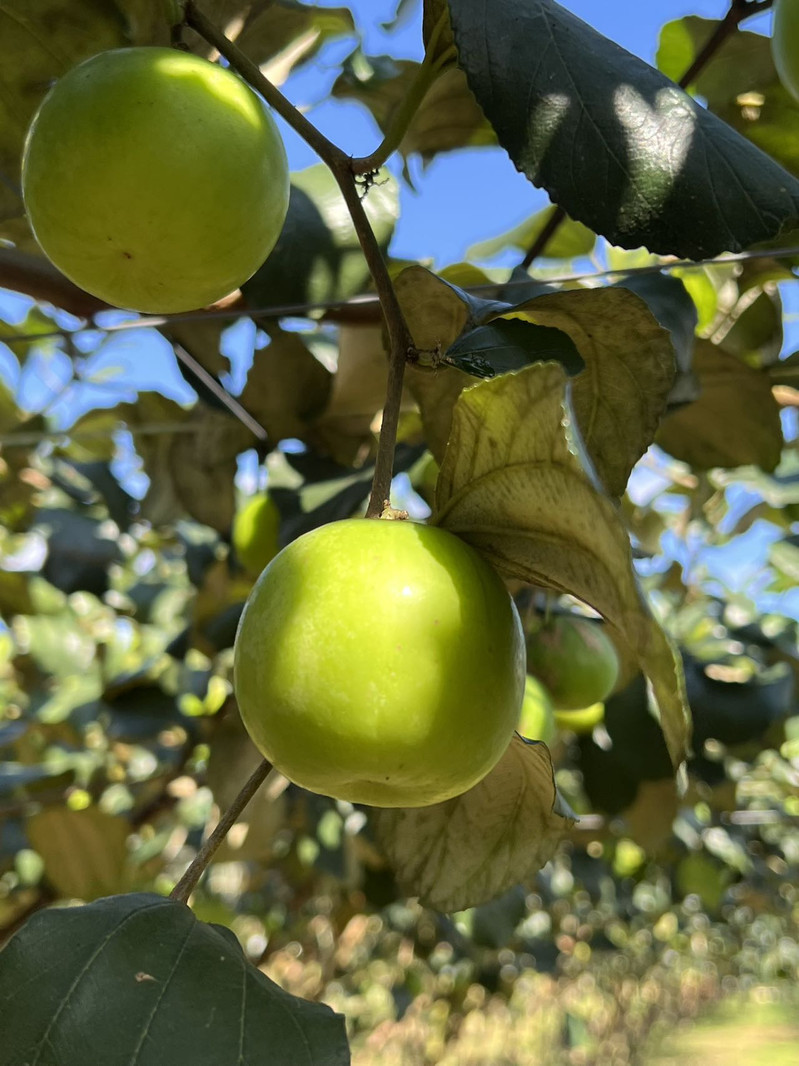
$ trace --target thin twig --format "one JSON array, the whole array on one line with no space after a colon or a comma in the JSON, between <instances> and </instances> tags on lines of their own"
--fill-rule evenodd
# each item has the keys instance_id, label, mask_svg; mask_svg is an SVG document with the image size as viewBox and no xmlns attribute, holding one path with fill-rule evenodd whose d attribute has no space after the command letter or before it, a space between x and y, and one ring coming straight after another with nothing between
<instances>
[{"instance_id":1,"label":"thin twig","mask_svg":"<svg viewBox=\"0 0 799 1066\"><path fill-rule=\"evenodd\" d=\"M371 518L379 517L389 496L401 406L403 381L406 362L413 349L413 340L403 314L386 264L368 220L355 183L347 175L336 177L360 239L362 250L377 291L390 343L386 396L375 463L375 472L366 517Z\"/></svg>"},{"instance_id":2,"label":"thin twig","mask_svg":"<svg viewBox=\"0 0 799 1066\"><path fill-rule=\"evenodd\" d=\"M305 141L331 169L349 166L349 158L341 149L321 133L262 73L258 66L227 37L197 6L194 0L187 0L184 10L185 22L218 51L230 64Z\"/></svg>"},{"instance_id":3,"label":"thin twig","mask_svg":"<svg viewBox=\"0 0 799 1066\"><path fill-rule=\"evenodd\" d=\"M202 846L184 874L175 886L170 894L171 899L186 903L197 885L203 873L232 827L272 770L272 766L267 760L263 760L250 777L229 807L222 816L214 830Z\"/></svg>"},{"instance_id":4,"label":"thin twig","mask_svg":"<svg viewBox=\"0 0 799 1066\"><path fill-rule=\"evenodd\" d=\"M560 227L567 220L567 215L564 209L556 204L550 216L543 228L535 239L525 255L520 265L523 269L527 269L545 250L552 238Z\"/></svg>"},{"instance_id":5,"label":"thin twig","mask_svg":"<svg viewBox=\"0 0 799 1066\"><path fill-rule=\"evenodd\" d=\"M374 282L390 342L387 391L375 467L375 473L367 517L377 517L382 511L384 502L389 496L405 365L414 344L400 306L382 253L363 206L357 182L351 166L351 158L322 134L273 86L256 65L213 24L196 6L193 0L188 0L185 7L186 22L225 57L233 68L276 110L325 162L337 182L349 211L367 265Z\"/></svg>"},{"instance_id":6,"label":"thin twig","mask_svg":"<svg viewBox=\"0 0 799 1066\"><path fill-rule=\"evenodd\" d=\"M449 23L448 11L445 7L436 25L426 46L424 58L408 91L398 108L381 143L373 152L366 156L353 158L351 162L352 172L357 175L370 174L379 169L400 145L415 115L433 83L451 59L455 59L455 50L453 45L436 58L435 52L442 34Z\"/></svg>"}]
</instances>

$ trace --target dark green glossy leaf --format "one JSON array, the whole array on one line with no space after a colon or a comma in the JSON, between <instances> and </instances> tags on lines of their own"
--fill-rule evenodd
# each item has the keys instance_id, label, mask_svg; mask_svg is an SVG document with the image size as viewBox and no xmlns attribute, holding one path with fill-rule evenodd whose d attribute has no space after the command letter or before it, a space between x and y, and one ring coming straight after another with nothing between
<instances>
[{"instance_id":1,"label":"dark green glossy leaf","mask_svg":"<svg viewBox=\"0 0 799 1066\"><path fill-rule=\"evenodd\" d=\"M711 738L728 745L742 744L762 736L772 723L788 717L792 710L794 693L794 677L786 663L778 663L769 669L756 672L745 678L736 677L735 663L725 669L725 664L702 663L684 654L684 668L687 693L694 723L696 750L701 751L705 740Z\"/></svg>"},{"instance_id":2,"label":"dark green glossy leaf","mask_svg":"<svg viewBox=\"0 0 799 1066\"><path fill-rule=\"evenodd\" d=\"M518 369L533 362L556 361L571 375L579 373L585 365L572 339L559 329L536 325L516 319L496 319L489 325L479 327L461 336L448 350L445 357L448 364L479 377L488 377Z\"/></svg>"},{"instance_id":3,"label":"dark green glossy leaf","mask_svg":"<svg viewBox=\"0 0 799 1066\"><path fill-rule=\"evenodd\" d=\"M198 1066L243 1063L259 1066L345 1066L350 1061L342 1018L326 1007L290 995L247 962L234 935L226 928L200 923L186 906L154 895L137 894L111 897L83 907L47 911L34 915L0 953L0 1010L4 1019L0 1066L19 1066L27 1062L50 1066L87 1066L87 1062L111 1066L162 1066L166 1062ZM48 959L46 980L42 979L43 951Z\"/></svg>"},{"instance_id":4,"label":"dark green glossy leaf","mask_svg":"<svg viewBox=\"0 0 799 1066\"><path fill-rule=\"evenodd\" d=\"M781 84L772 58L769 38L762 34L740 30L727 37L722 48L708 62L689 89L704 98L709 109L795 175L799 175L799 104ZM661 31L656 64L667 76L676 80L690 67L699 51L720 24L716 21L692 16L665 24Z\"/></svg>"},{"instance_id":5,"label":"dark green glossy leaf","mask_svg":"<svg viewBox=\"0 0 799 1066\"><path fill-rule=\"evenodd\" d=\"M763 153L652 68L601 35L552 0L530 0L521 6L516 0L448 0L461 65L466 71L470 86L517 167L573 217L625 249L643 245L657 253L702 258L745 248L772 237L799 216L799 184Z\"/></svg>"},{"instance_id":6,"label":"dark green glossy leaf","mask_svg":"<svg viewBox=\"0 0 799 1066\"><path fill-rule=\"evenodd\" d=\"M101 597L108 587L108 566L120 558L120 552L116 542L102 532L100 521L66 509L44 509L37 512L36 521L47 533L48 552L43 571L44 576L56 587L67 593L84 590Z\"/></svg>"}]
</instances>

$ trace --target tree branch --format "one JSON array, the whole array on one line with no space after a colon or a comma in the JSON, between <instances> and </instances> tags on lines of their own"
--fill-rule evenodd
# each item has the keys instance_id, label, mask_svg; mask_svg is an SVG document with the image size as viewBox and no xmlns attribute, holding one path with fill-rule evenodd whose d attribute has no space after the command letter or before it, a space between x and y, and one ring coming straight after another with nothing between
<instances>
[{"instance_id":1,"label":"tree branch","mask_svg":"<svg viewBox=\"0 0 799 1066\"><path fill-rule=\"evenodd\" d=\"M520 266L526 270L538 256L542 254L552 238L567 217L565 210L556 204L551 215L525 255Z\"/></svg>"},{"instance_id":2,"label":"tree branch","mask_svg":"<svg viewBox=\"0 0 799 1066\"><path fill-rule=\"evenodd\" d=\"M186 903L194 890L203 873L227 835L229 831L272 770L272 765L264 759L252 774L218 823L170 894L171 899Z\"/></svg>"},{"instance_id":3,"label":"tree branch","mask_svg":"<svg viewBox=\"0 0 799 1066\"><path fill-rule=\"evenodd\" d=\"M401 309L386 264L368 220L355 183L347 176L335 175L356 229L367 264L375 284L390 342L386 396L375 464L375 471L366 517L378 518L389 499L397 432L399 423L405 366L409 355L414 351L413 340Z\"/></svg>"},{"instance_id":4,"label":"tree branch","mask_svg":"<svg viewBox=\"0 0 799 1066\"><path fill-rule=\"evenodd\" d=\"M351 158L322 134L264 76L258 67L200 11L192 0L187 0L185 7L185 22L218 50L240 75L267 101L325 162L337 182L349 211L364 256L375 285L390 342L387 392L375 466L375 473L366 517L378 517L389 496L405 366L409 354L413 349L413 341L398 300L384 259L362 203Z\"/></svg>"},{"instance_id":5,"label":"tree branch","mask_svg":"<svg viewBox=\"0 0 799 1066\"><path fill-rule=\"evenodd\" d=\"M29 254L13 248L0 248L0 287L24 294L38 301L50 303L80 318L88 318L99 311L110 309L110 305L86 292L71 282L43 257Z\"/></svg>"}]
</instances>

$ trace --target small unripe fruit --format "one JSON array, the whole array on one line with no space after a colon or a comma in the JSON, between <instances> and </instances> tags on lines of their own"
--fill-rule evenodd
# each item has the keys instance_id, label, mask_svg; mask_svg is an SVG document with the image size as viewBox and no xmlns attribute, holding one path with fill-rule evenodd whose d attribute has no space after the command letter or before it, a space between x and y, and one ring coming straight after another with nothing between
<instances>
[{"instance_id":1,"label":"small unripe fruit","mask_svg":"<svg viewBox=\"0 0 799 1066\"><path fill-rule=\"evenodd\" d=\"M258 576L278 551L278 536L280 524L280 514L276 505L268 493L263 493L248 500L235 516L232 531L232 541L237 559L247 572L253 576Z\"/></svg>"},{"instance_id":2,"label":"small unripe fruit","mask_svg":"<svg viewBox=\"0 0 799 1066\"><path fill-rule=\"evenodd\" d=\"M529 672L541 682L549 693L556 711L579 711L601 702L610 694L618 678L619 662L614 646L599 624L583 617L561 614L553 617L527 635L527 664Z\"/></svg>"}]
</instances>

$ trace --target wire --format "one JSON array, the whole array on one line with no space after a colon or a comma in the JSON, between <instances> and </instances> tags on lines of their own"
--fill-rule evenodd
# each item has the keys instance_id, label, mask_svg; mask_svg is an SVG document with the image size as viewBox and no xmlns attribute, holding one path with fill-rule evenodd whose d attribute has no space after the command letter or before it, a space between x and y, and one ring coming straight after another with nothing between
<instances>
[{"instance_id":1,"label":"wire","mask_svg":"<svg viewBox=\"0 0 799 1066\"><path fill-rule=\"evenodd\" d=\"M28 334L23 333L0 336L0 343L8 345L16 343L33 343L40 339L79 335L88 331L109 334L137 329L168 327L172 323L217 319L231 321L240 318L304 318L317 311L344 311L350 309L380 307L377 295L365 294L345 300L332 300L251 308L240 307L198 311L159 316L142 316L132 321L103 326L93 322L75 330L59 329ZM781 259L799 257L799 245L766 251L747 251L701 260L674 260L641 266L553 276L528 277L464 287L464 291L474 295L525 287L536 282L554 285L583 281L620 278L690 269L701 269L708 266L723 266L758 259Z\"/></svg>"},{"instance_id":2,"label":"wire","mask_svg":"<svg viewBox=\"0 0 799 1066\"><path fill-rule=\"evenodd\" d=\"M31 344L39 340L55 337L70 338L81 333L98 332L108 335L133 329L165 329L172 323L211 319L232 320L245 317L253 320L267 318L308 317L311 312L373 307L378 310L380 305L376 295L360 295L344 301L336 300L258 308L235 308L157 316L143 316L132 321L102 326L93 321L89 325L73 330L61 329L34 333L0 336L0 343L7 345L24 342ZM629 277L688 269L701 269L710 265L727 265L755 259L778 259L799 256L799 246L767 251L747 251L704 260L676 260L637 267L537 278L532 276L470 287L463 290L471 294L481 294L525 287L536 282L553 285L582 281ZM268 440L268 433L253 416L187 351L179 343L171 342L176 358L189 368L225 407L262 443ZM45 433L13 433L0 436L0 446L20 447L73 436L67 431ZM139 427L138 432L143 433L147 427Z\"/></svg>"}]
</instances>

